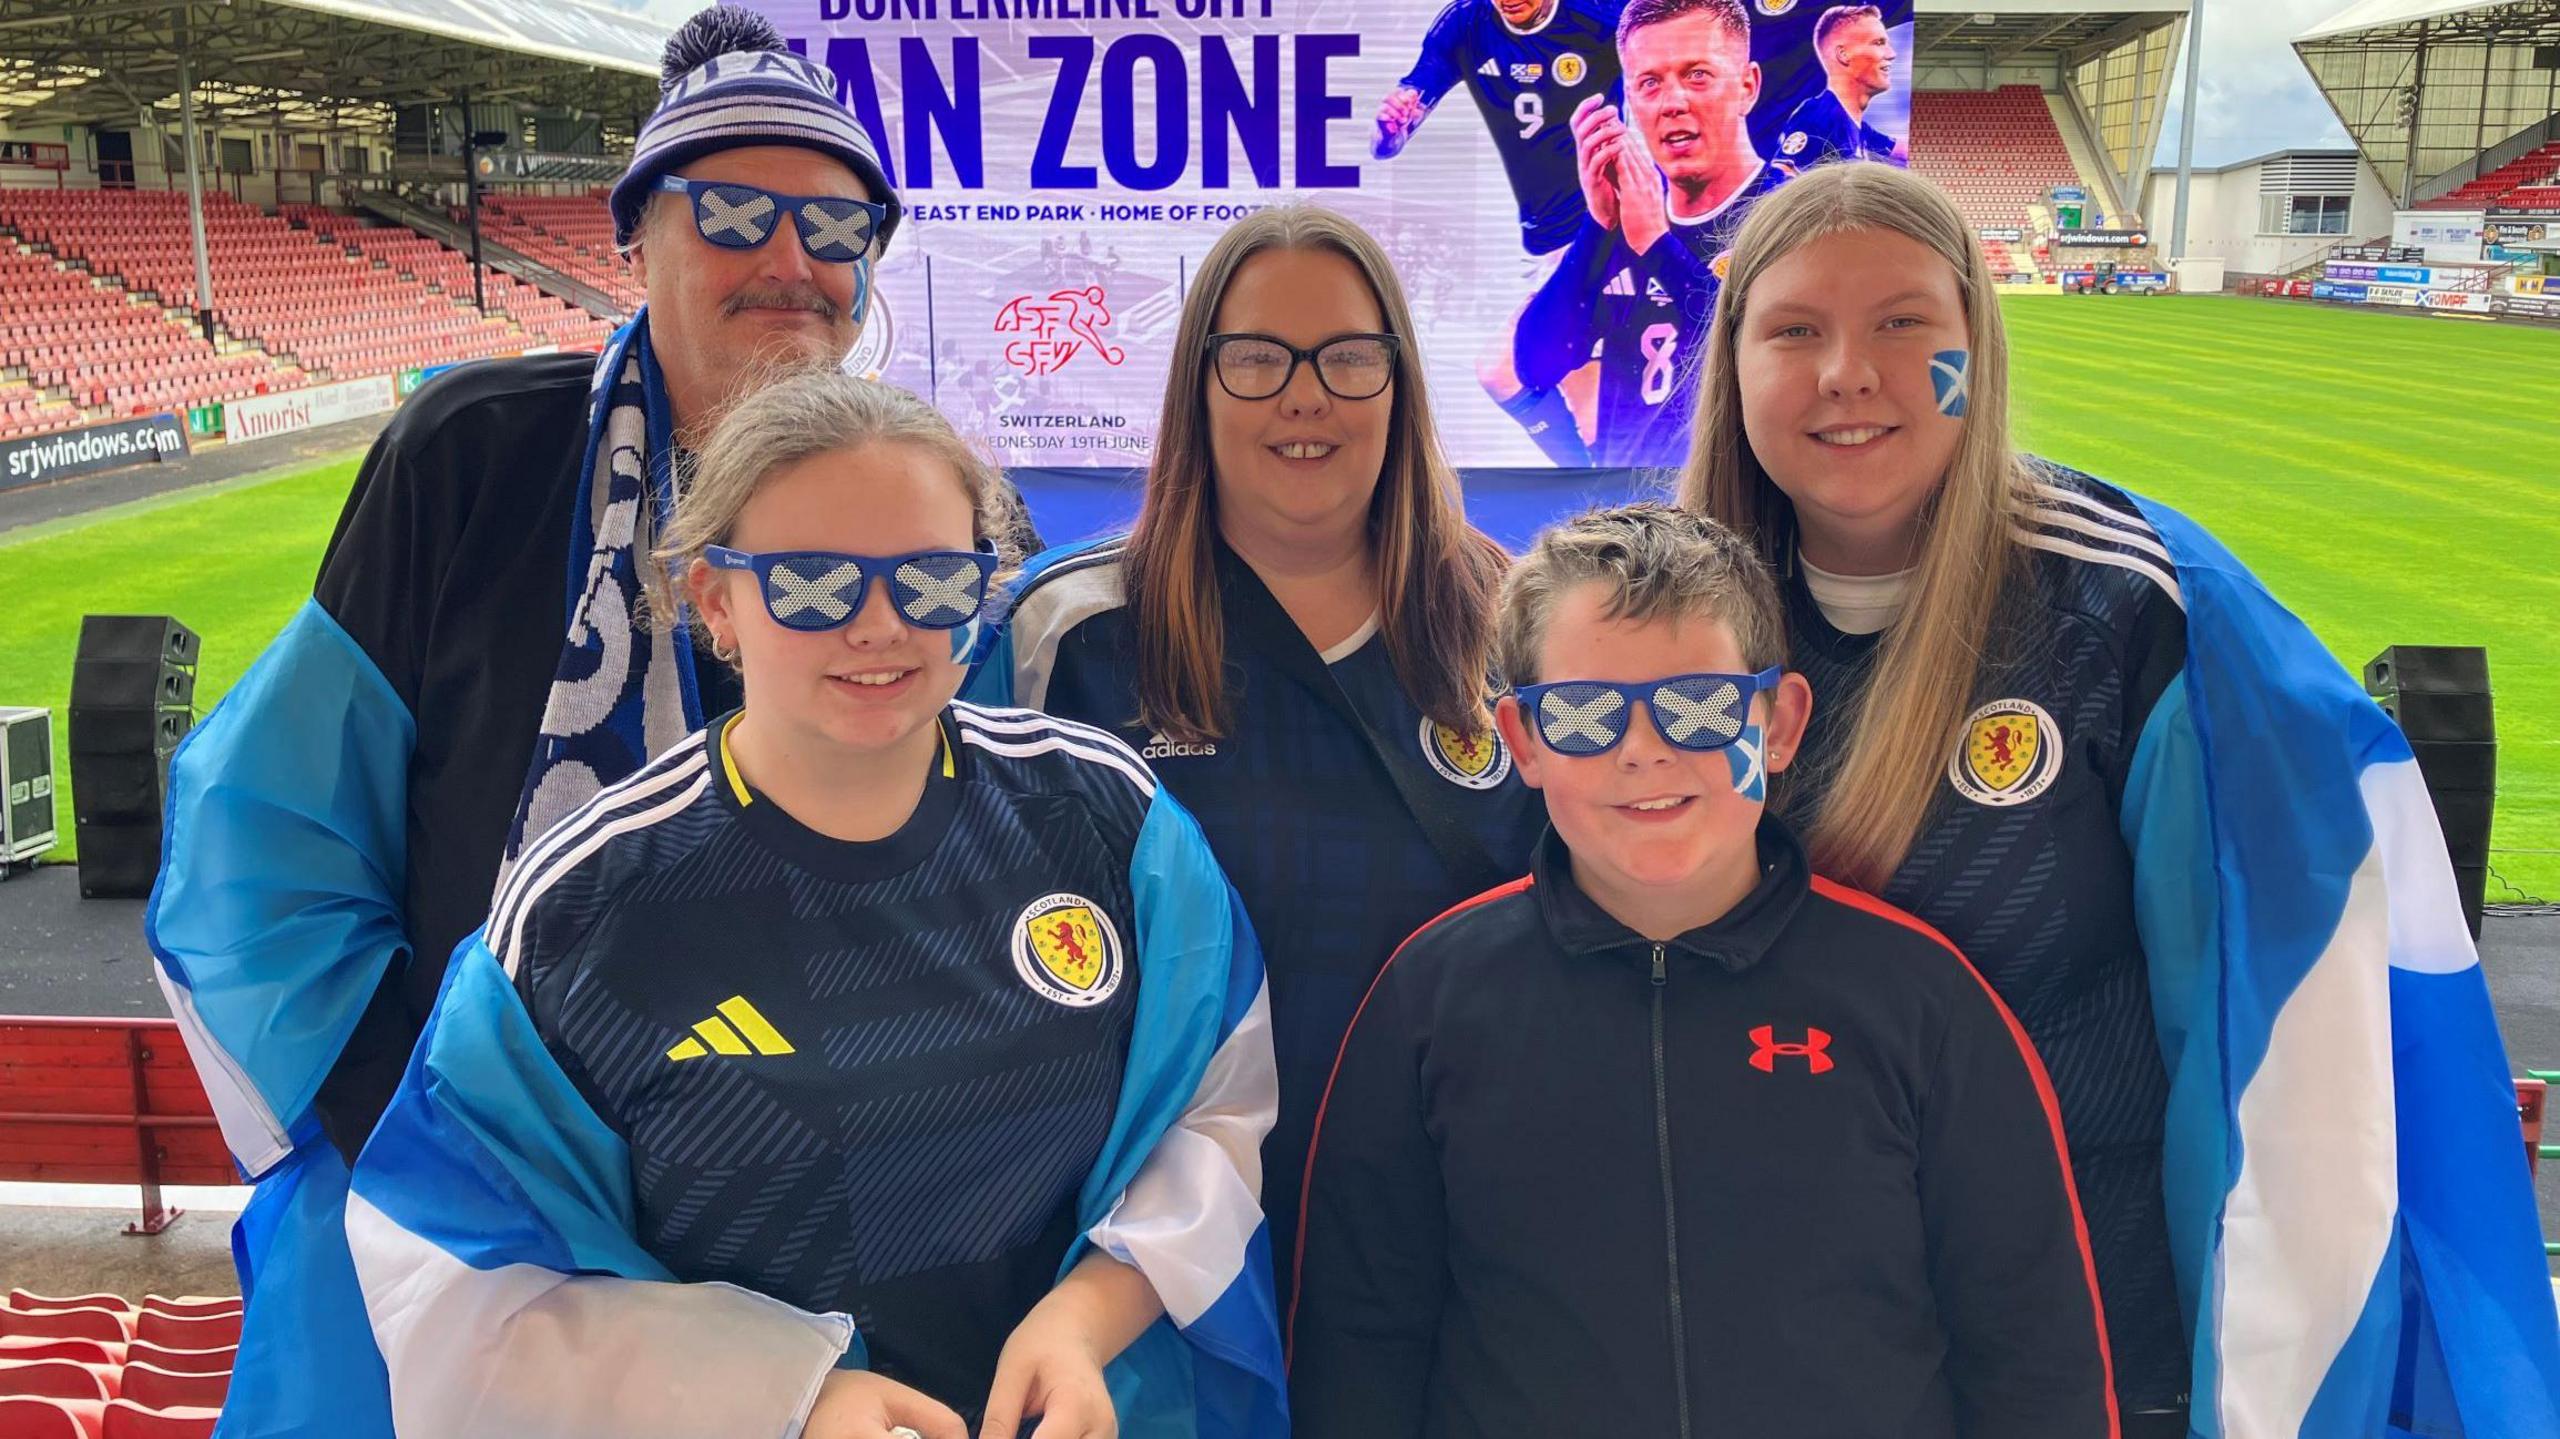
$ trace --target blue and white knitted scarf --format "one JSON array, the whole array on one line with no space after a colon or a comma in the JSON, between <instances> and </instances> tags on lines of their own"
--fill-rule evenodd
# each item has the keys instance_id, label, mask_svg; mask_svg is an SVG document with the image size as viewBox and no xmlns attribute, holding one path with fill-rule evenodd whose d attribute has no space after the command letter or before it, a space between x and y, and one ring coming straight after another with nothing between
<instances>
[{"instance_id":1,"label":"blue and white knitted scarf","mask_svg":"<svg viewBox=\"0 0 2560 1439\"><path fill-rule=\"evenodd\" d=\"M567 566L569 625L505 849L501 885L526 845L602 789L628 776L703 724L690 635L677 623L641 625L644 566L672 511L677 486L671 414L651 345L645 306L610 342L594 373L585 461L588 502L575 510Z\"/></svg>"}]
</instances>

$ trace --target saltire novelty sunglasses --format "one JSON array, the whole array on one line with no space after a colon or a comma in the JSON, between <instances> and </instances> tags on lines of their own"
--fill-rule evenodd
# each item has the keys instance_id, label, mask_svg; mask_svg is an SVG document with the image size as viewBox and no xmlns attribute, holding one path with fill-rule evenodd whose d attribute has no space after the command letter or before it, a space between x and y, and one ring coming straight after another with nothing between
<instances>
[{"instance_id":1,"label":"saltire novelty sunglasses","mask_svg":"<svg viewBox=\"0 0 2560 1439\"><path fill-rule=\"evenodd\" d=\"M767 609L778 625L800 632L826 632L848 625L860 611L875 579L885 579L892 605L906 624L921 629L952 630L974 623L987 608L989 581L999 561L991 546L972 551L931 550L881 557L818 551L745 552L717 545L705 548L704 558L713 568L754 572Z\"/></svg>"},{"instance_id":2,"label":"saltire novelty sunglasses","mask_svg":"<svg viewBox=\"0 0 2560 1439\"><path fill-rule=\"evenodd\" d=\"M884 204L842 196L794 196L739 183L661 175L657 189L689 196L697 231L706 242L725 248L747 250L763 246L786 215L793 219L800 242L810 258L827 263L852 263L868 255L889 211Z\"/></svg>"},{"instance_id":3,"label":"saltire novelty sunglasses","mask_svg":"<svg viewBox=\"0 0 2560 1439\"><path fill-rule=\"evenodd\" d=\"M1520 687L1513 691L1528 726L1550 750L1574 758L1608 753L1625 740L1638 705L1650 710L1657 732L1674 747L1699 753L1724 749L1745 735L1752 701L1760 692L1778 687L1784 667L1773 666L1755 674L1696 673L1631 684L1586 680L1565 680Z\"/></svg>"}]
</instances>

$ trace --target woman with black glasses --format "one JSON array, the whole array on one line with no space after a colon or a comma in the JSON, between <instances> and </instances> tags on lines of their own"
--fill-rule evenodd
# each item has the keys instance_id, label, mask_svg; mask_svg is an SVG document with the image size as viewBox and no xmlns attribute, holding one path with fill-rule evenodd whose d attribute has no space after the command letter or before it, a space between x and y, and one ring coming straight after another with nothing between
<instances>
[{"instance_id":1,"label":"woman with black glasses","mask_svg":"<svg viewBox=\"0 0 2560 1439\"><path fill-rule=\"evenodd\" d=\"M1140 514L1129 536L1045 554L1016 587L1007 633L972 681L971 696L1099 725L1127 738L1199 819L1256 928L1267 960L1280 1082L1278 1121L1265 1148L1264 1190L1285 1314L1306 1150L1323 1086L1352 1015L1395 944L1445 907L1523 872L1544 817L1493 730L1487 702L1491 607L1505 561L1499 547L1469 526L1431 417L1414 327L1402 288L1376 241L1348 219L1320 208L1289 206L1262 211L1230 229L1201 261L1186 299Z\"/></svg>"}]
</instances>

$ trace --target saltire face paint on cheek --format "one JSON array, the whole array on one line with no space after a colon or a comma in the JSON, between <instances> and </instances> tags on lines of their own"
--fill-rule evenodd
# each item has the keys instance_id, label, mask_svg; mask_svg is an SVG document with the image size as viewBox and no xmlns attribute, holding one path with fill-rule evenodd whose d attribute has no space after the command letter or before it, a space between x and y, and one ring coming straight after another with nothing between
<instances>
[{"instance_id":1,"label":"saltire face paint on cheek","mask_svg":"<svg viewBox=\"0 0 2560 1439\"><path fill-rule=\"evenodd\" d=\"M866 322L873 275L873 261L867 256L854 261L856 285L849 312L852 320L856 325Z\"/></svg>"},{"instance_id":2,"label":"saltire face paint on cheek","mask_svg":"<svg viewBox=\"0 0 2560 1439\"><path fill-rule=\"evenodd\" d=\"M1745 799L1757 802L1765 800L1766 770L1763 760L1764 744L1764 728L1755 722L1746 724L1742 734L1723 749L1734 790Z\"/></svg>"},{"instance_id":3,"label":"saltire face paint on cheek","mask_svg":"<svg viewBox=\"0 0 2560 1439\"><path fill-rule=\"evenodd\" d=\"M1961 418L1967 413L1969 385L1969 352L1965 350L1938 351L1931 359L1931 374L1939 414L1953 418Z\"/></svg>"},{"instance_id":4,"label":"saltire face paint on cheek","mask_svg":"<svg viewBox=\"0 0 2560 1439\"><path fill-rule=\"evenodd\" d=\"M950 646L950 657L956 662L966 665L972 658L985 622L984 610L964 624L956 626L946 631Z\"/></svg>"}]
</instances>

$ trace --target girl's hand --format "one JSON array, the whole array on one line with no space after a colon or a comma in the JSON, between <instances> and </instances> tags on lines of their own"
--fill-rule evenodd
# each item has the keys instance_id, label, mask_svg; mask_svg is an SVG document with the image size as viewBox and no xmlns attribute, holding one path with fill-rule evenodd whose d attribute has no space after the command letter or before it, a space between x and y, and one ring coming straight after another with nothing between
<instances>
[{"instance_id":1,"label":"girl's hand","mask_svg":"<svg viewBox=\"0 0 2560 1439\"><path fill-rule=\"evenodd\" d=\"M954 1411L911 1387L866 1371L839 1370L827 1376L802 1431L802 1439L893 1439L893 1431L905 1429L926 1439L968 1439L965 1425Z\"/></svg>"},{"instance_id":2,"label":"girl's hand","mask_svg":"<svg viewBox=\"0 0 2560 1439\"><path fill-rule=\"evenodd\" d=\"M1116 1413L1102 1374L1103 1362L1089 1339L1062 1311L1035 1308L1008 1340L1000 1356L979 1439L1016 1439L1027 1417L1038 1418L1037 1439L1117 1439Z\"/></svg>"}]
</instances>

